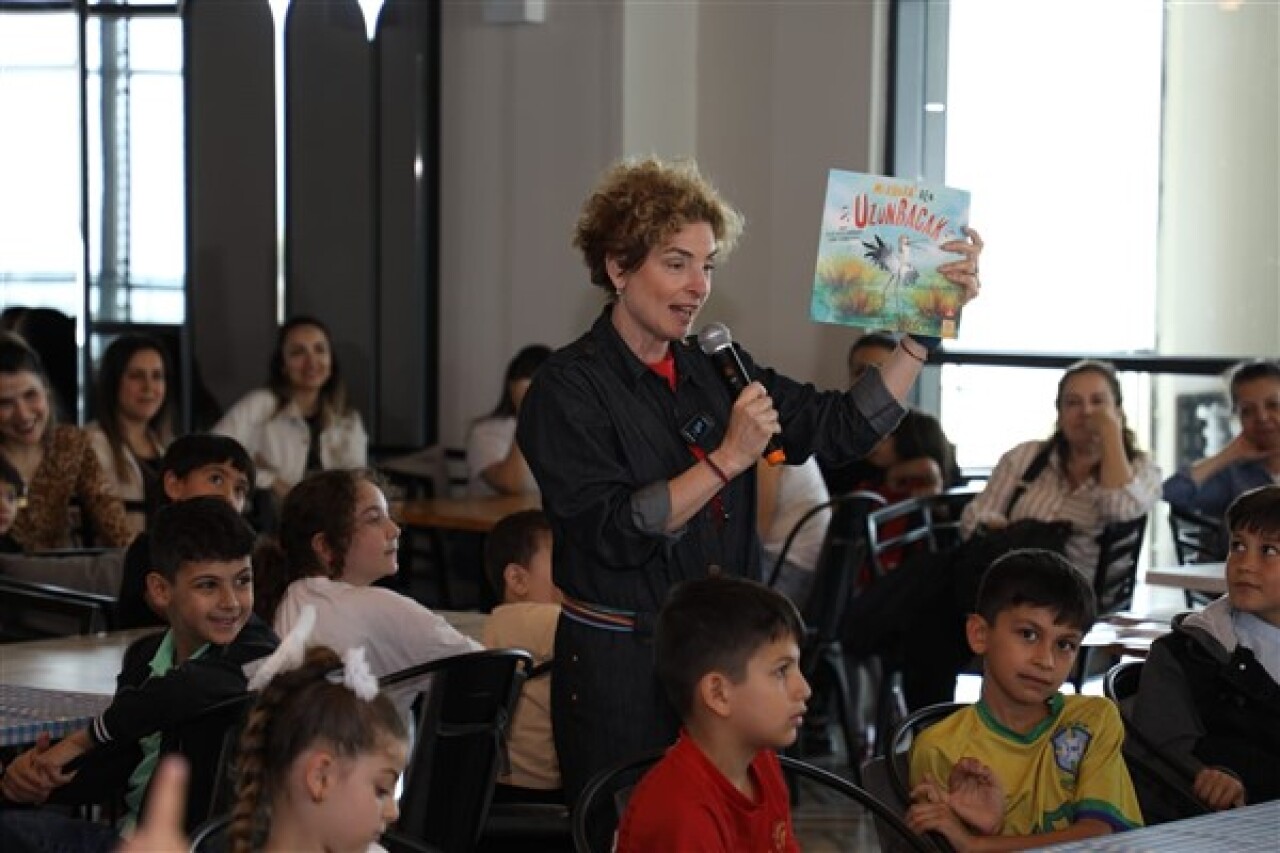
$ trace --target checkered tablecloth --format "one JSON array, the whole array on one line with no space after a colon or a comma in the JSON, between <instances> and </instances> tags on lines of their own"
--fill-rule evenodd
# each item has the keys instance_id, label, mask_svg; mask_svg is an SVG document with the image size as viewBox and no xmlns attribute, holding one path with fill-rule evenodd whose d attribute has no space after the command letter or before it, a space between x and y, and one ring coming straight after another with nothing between
<instances>
[{"instance_id":1,"label":"checkered tablecloth","mask_svg":"<svg viewBox=\"0 0 1280 853\"><path fill-rule=\"evenodd\" d=\"M56 739L85 727L110 704L112 697L107 695L62 691L15 685L0 684L0 747L33 743L41 732L47 732Z\"/></svg>"},{"instance_id":2,"label":"checkered tablecloth","mask_svg":"<svg viewBox=\"0 0 1280 853\"><path fill-rule=\"evenodd\" d=\"M1113 853L1207 853L1211 851L1230 851L1234 853L1272 853L1280 849L1280 800L1163 824L1153 827L1089 839L1044 849L1052 851L1109 851Z\"/></svg>"}]
</instances>

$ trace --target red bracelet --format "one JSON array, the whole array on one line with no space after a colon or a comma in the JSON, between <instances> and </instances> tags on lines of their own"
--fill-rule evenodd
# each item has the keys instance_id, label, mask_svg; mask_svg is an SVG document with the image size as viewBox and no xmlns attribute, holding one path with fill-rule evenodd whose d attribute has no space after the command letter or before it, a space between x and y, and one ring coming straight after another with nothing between
<instances>
[{"instance_id":1,"label":"red bracelet","mask_svg":"<svg viewBox=\"0 0 1280 853\"><path fill-rule=\"evenodd\" d=\"M703 459L722 482L723 486L728 486L730 481L724 471L713 461L709 455L705 455Z\"/></svg>"}]
</instances>

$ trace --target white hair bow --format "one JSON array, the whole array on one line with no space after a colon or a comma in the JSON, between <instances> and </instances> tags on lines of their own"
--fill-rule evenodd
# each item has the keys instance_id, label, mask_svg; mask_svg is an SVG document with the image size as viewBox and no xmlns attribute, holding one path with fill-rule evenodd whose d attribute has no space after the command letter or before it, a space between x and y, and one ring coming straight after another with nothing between
<instances>
[{"instance_id":1,"label":"white hair bow","mask_svg":"<svg viewBox=\"0 0 1280 853\"><path fill-rule=\"evenodd\" d=\"M276 676L302 666L316 619L315 606L305 605L300 612L298 621L273 654L264 661L250 679L248 686L251 691L262 691ZM343 684L364 701L372 701L379 692L378 680L372 673L363 647L351 647L342 654L343 664L342 670L335 670L327 676L331 682Z\"/></svg>"},{"instance_id":2,"label":"white hair bow","mask_svg":"<svg viewBox=\"0 0 1280 853\"><path fill-rule=\"evenodd\" d=\"M368 664L364 647L351 647L343 655L344 666L341 675L341 682L361 699L365 701L371 701L378 695L379 685ZM338 673L331 673L330 680L337 680Z\"/></svg>"},{"instance_id":3,"label":"white hair bow","mask_svg":"<svg viewBox=\"0 0 1280 853\"><path fill-rule=\"evenodd\" d=\"M303 663L310 636L314 628L316 616L314 606L308 604L302 608L297 622L289 633L281 642L274 653L266 659L253 675L248 684L249 689L253 691L262 691L278 674L298 668Z\"/></svg>"}]
</instances>

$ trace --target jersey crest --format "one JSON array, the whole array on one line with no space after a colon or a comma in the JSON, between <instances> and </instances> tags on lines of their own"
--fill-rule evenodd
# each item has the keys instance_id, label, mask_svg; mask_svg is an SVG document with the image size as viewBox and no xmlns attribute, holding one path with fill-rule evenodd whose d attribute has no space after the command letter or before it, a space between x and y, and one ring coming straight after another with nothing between
<instances>
[{"instance_id":1,"label":"jersey crest","mask_svg":"<svg viewBox=\"0 0 1280 853\"><path fill-rule=\"evenodd\" d=\"M1053 752L1057 767L1065 773L1075 777L1078 773L1079 767L1092 737L1087 728L1077 723L1073 723L1055 734L1052 738Z\"/></svg>"}]
</instances>

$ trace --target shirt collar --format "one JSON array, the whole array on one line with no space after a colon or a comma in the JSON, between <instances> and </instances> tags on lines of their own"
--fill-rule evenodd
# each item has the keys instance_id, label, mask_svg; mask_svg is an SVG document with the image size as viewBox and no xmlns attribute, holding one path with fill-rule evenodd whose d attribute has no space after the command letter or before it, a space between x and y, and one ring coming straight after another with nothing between
<instances>
[{"instance_id":1,"label":"shirt collar","mask_svg":"<svg viewBox=\"0 0 1280 853\"><path fill-rule=\"evenodd\" d=\"M652 376L665 385L664 381L630 350L612 323L611 316L614 305L611 301L604 308L592 327L591 337L598 346L600 352L621 377L633 386L645 376ZM670 345L674 357L677 386L686 380L698 384L695 373L690 369L689 361L696 346L690 337Z\"/></svg>"}]
</instances>

